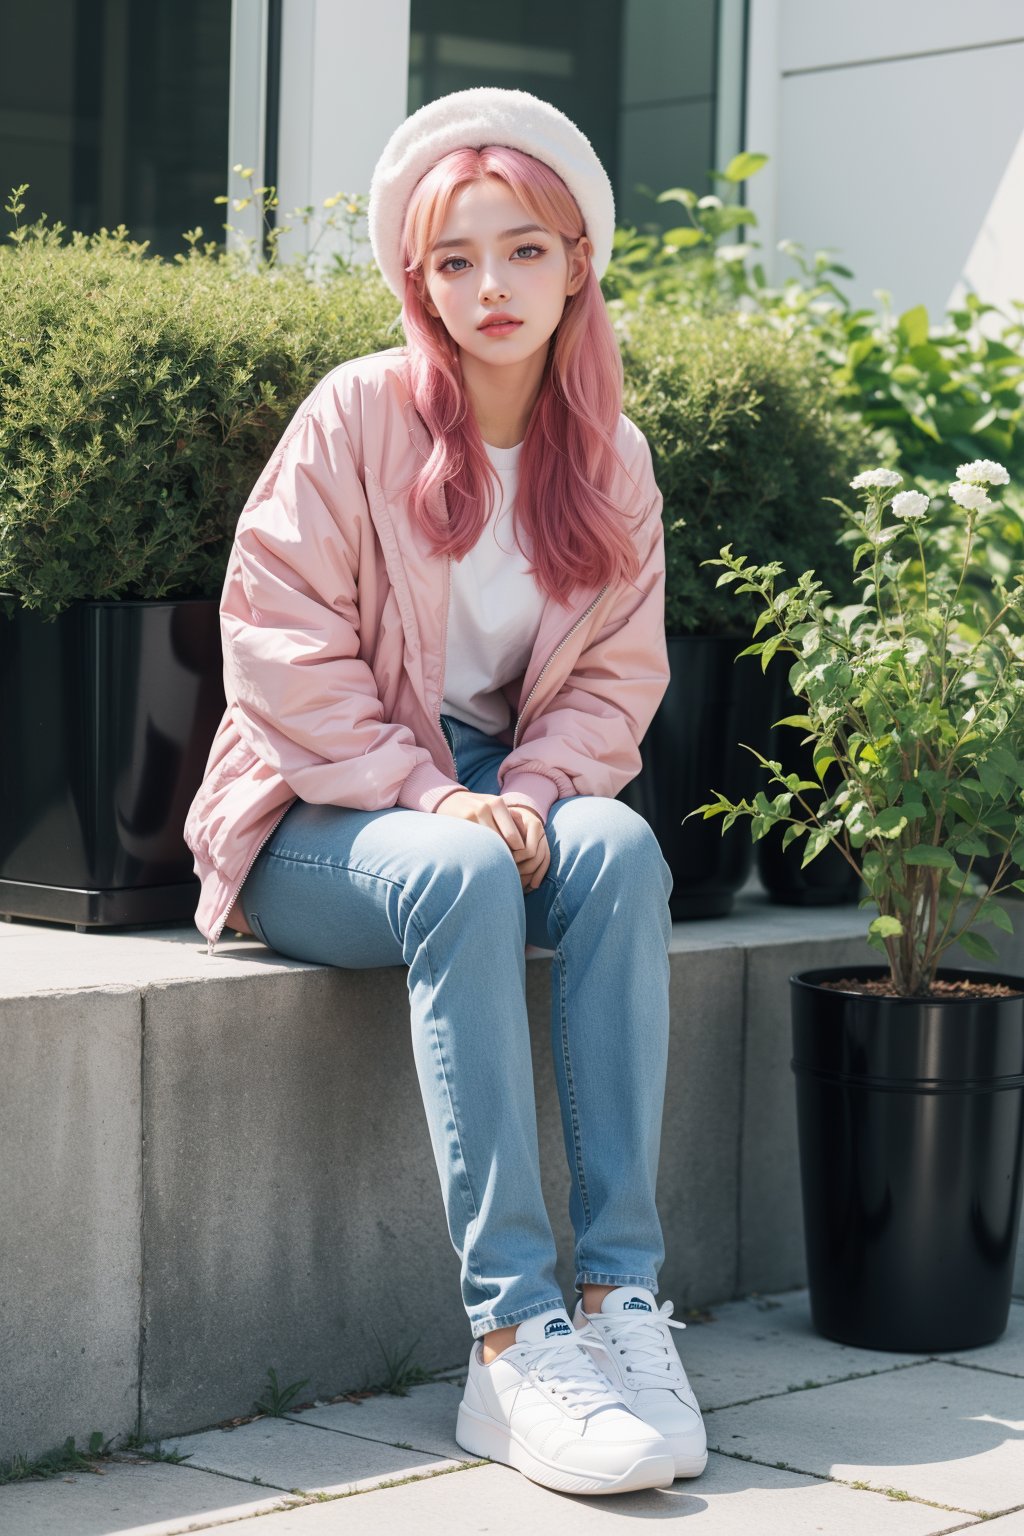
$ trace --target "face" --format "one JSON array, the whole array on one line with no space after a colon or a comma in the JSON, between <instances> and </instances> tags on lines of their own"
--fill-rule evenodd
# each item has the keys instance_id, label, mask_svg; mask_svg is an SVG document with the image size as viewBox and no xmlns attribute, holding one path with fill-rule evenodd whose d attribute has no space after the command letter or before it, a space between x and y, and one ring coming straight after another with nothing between
<instances>
[{"instance_id":1,"label":"face","mask_svg":"<svg viewBox=\"0 0 1024 1536\"><path fill-rule=\"evenodd\" d=\"M430 314L441 319L458 348L487 364L499 366L522 362L546 346L562 316L567 296L577 291L585 280L592 246L583 236L568 255L560 235L539 226L503 181L490 177L466 185L453 201L436 246L424 259L425 306ZM520 323L504 330L480 329L491 315L508 312Z\"/></svg>"}]
</instances>

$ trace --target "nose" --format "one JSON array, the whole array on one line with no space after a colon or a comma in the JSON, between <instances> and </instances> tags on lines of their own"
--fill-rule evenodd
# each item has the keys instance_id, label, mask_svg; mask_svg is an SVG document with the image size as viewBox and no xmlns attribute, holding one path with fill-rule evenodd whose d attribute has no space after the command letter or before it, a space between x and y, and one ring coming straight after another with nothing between
<instances>
[{"instance_id":1,"label":"nose","mask_svg":"<svg viewBox=\"0 0 1024 1536\"><path fill-rule=\"evenodd\" d=\"M493 301L500 299L507 299L509 295L509 285L494 269L492 263L488 262L482 267L479 292L482 301Z\"/></svg>"}]
</instances>

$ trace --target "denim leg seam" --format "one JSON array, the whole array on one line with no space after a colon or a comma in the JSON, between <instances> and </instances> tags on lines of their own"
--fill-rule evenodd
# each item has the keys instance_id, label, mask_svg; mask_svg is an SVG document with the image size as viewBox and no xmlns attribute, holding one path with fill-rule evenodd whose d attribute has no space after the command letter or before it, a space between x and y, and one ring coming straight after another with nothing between
<instances>
[{"instance_id":1,"label":"denim leg seam","mask_svg":"<svg viewBox=\"0 0 1024 1536\"><path fill-rule=\"evenodd\" d=\"M409 921L419 934L425 957L430 981L431 1001L430 1013L437 1059L440 1065L447 1099L450 1109L462 1170L459 1180L460 1188L464 1188L464 1197L468 1193L468 1201L474 1223L479 1218L479 1209L472 1190L467 1164L462 1147L457 1118L441 1048L434 1008L435 985L434 980L434 970L430 959L429 942L410 913ZM484 1289L484 1283L476 1276L472 1274L467 1265L467 1277L480 1288Z\"/></svg>"},{"instance_id":2,"label":"denim leg seam","mask_svg":"<svg viewBox=\"0 0 1024 1536\"><path fill-rule=\"evenodd\" d=\"M568 1038L566 969L563 942L568 927L560 902L561 887L557 887L552 902L552 911L560 933L556 951L559 979L560 1042L566 1081L576 1165L575 1171L584 1215L584 1235L589 1229L592 1219L583 1163L582 1145L577 1103L572 1072Z\"/></svg>"}]
</instances>

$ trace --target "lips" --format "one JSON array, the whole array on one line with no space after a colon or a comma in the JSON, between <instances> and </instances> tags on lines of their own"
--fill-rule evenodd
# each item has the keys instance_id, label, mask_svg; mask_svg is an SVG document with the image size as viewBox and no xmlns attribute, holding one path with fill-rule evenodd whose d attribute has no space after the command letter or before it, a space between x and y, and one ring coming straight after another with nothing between
<instances>
[{"instance_id":1,"label":"lips","mask_svg":"<svg viewBox=\"0 0 1024 1536\"><path fill-rule=\"evenodd\" d=\"M501 327L521 324L522 322L514 317L508 316L504 317L494 317L483 325L478 328L481 330L487 330Z\"/></svg>"}]
</instances>

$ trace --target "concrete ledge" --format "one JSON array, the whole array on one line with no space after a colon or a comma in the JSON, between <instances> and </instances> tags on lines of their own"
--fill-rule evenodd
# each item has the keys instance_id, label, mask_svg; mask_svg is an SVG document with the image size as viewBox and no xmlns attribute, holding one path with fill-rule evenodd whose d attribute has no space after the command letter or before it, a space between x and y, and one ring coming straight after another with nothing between
<instances>
[{"instance_id":1,"label":"concrete ledge","mask_svg":"<svg viewBox=\"0 0 1024 1536\"><path fill-rule=\"evenodd\" d=\"M0 1234L0 1376L5 1384L0 1457L35 1456L66 1438L181 1435L251 1411L273 1365L282 1386L309 1377L302 1399L330 1396L386 1377L385 1349L434 1370L464 1363L471 1344L409 1042L406 969L347 971L283 960L249 938L225 942L212 958L194 927L89 934L39 922L0 923ZM752 880L727 918L675 925L672 947L672 1031L658 1194L668 1253L658 1283L680 1317L688 1308L806 1284L790 1055L788 975L811 966L878 961L863 937L871 914L854 906L806 911L774 906ZM526 967L544 1191L562 1258L558 1278L571 1305L573 1280L568 1177L549 1046L550 951L533 951ZM1000 969L1024 973L1024 903L1008 901L1016 934L998 936ZM1014 1290L1024 1296L1024 1234ZM949 951L948 964L977 965L960 951Z\"/></svg>"}]
</instances>

